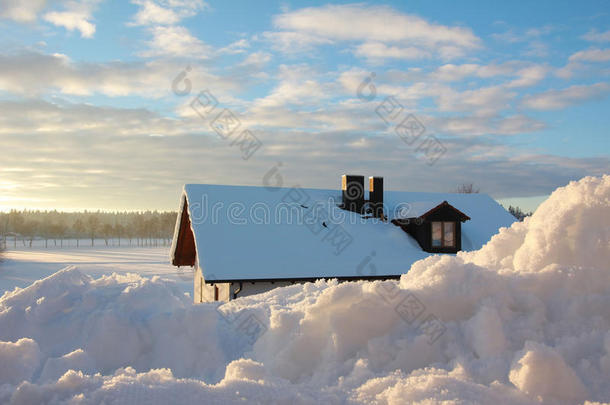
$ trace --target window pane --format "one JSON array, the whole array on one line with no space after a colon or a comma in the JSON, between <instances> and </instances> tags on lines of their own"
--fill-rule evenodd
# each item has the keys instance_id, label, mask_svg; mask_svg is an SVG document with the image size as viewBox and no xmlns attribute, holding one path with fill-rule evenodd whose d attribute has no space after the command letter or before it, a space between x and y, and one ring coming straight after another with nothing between
<instances>
[{"instance_id":1,"label":"window pane","mask_svg":"<svg viewBox=\"0 0 610 405\"><path fill-rule=\"evenodd\" d=\"M440 247L441 246L441 242L442 232L441 227L442 223L440 222L433 222L431 223L432 229L432 246L436 247Z\"/></svg>"},{"instance_id":2,"label":"window pane","mask_svg":"<svg viewBox=\"0 0 610 405\"><path fill-rule=\"evenodd\" d=\"M444 231L444 246L450 247L454 247L455 233L455 226L453 222L445 222L443 223Z\"/></svg>"}]
</instances>

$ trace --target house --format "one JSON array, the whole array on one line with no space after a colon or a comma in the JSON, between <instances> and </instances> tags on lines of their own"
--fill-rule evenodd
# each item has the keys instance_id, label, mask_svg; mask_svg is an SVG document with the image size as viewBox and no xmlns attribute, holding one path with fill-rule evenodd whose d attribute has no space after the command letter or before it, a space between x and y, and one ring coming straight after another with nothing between
<instances>
[{"instance_id":1,"label":"house","mask_svg":"<svg viewBox=\"0 0 610 405\"><path fill-rule=\"evenodd\" d=\"M264 292L276 287L320 279L359 280L398 279L416 261L437 253L451 254L463 250L478 250L502 227L510 226L516 219L494 200L485 194L427 193L417 192L384 191L383 177L369 177L368 199L365 195L364 176L343 175L341 190L190 184L184 186L170 254L173 266L194 266L194 302L226 301L239 297Z\"/></svg>"}]
</instances>

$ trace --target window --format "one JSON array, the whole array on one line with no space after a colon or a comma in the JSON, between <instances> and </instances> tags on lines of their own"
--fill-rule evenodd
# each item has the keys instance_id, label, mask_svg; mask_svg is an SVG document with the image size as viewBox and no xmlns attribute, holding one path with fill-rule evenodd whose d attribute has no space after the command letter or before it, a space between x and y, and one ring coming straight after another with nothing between
<instances>
[{"instance_id":1,"label":"window","mask_svg":"<svg viewBox=\"0 0 610 405\"><path fill-rule=\"evenodd\" d=\"M444 222L436 221L431 223L432 243L432 247L455 247L455 222Z\"/></svg>"},{"instance_id":2,"label":"window","mask_svg":"<svg viewBox=\"0 0 610 405\"><path fill-rule=\"evenodd\" d=\"M432 246L435 247L441 247L442 243L442 222L432 222Z\"/></svg>"}]
</instances>

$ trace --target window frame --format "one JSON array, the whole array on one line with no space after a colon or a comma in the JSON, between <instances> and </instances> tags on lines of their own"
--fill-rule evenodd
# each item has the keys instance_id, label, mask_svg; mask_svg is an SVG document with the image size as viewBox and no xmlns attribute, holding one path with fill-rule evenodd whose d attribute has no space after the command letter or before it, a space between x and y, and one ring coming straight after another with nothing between
<instances>
[{"instance_id":1,"label":"window frame","mask_svg":"<svg viewBox=\"0 0 610 405\"><path fill-rule=\"evenodd\" d=\"M457 233L457 225L456 221L430 221L430 244L431 248L436 249L441 249L448 248L455 249L457 245L456 243ZM452 224L453 228L453 244L447 244L445 237L445 224ZM441 227L441 232L440 245L435 245L434 242L435 241L433 228L435 223L440 223Z\"/></svg>"}]
</instances>

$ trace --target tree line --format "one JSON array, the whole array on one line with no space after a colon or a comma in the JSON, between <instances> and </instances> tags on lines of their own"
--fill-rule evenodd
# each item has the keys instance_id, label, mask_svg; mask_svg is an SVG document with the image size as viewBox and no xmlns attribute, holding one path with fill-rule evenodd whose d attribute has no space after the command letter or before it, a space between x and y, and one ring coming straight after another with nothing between
<instances>
[{"instance_id":1,"label":"tree line","mask_svg":"<svg viewBox=\"0 0 610 405\"><path fill-rule=\"evenodd\" d=\"M90 245L95 246L96 239L103 239L106 246L126 244L141 246L150 246L162 244L169 244L173 236L177 212L146 211L142 212L105 212L97 211L71 212L27 210L12 210L6 213L0 213L0 240L5 247L11 243L16 247L18 241L24 246L32 247L33 240L44 240L45 247L52 243L56 246L63 246L64 240L69 239L76 239L77 247L81 244L82 239L90 240Z\"/></svg>"}]
</instances>

